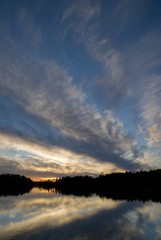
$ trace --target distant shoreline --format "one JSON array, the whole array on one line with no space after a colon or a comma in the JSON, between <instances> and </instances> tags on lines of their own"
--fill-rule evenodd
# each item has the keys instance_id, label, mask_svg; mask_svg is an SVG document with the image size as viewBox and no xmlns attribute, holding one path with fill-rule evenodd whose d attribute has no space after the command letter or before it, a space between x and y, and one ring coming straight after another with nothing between
<instances>
[{"instance_id":1,"label":"distant shoreline","mask_svg":"<svg viewBox=\"0 0 161 240\"><path fill-rule=\"evenodd\" d=\"M88 176L81 176L69 177L69 176L61 178L53 182L49 180L47 181L34 183L34 186L37 186L41 188L50 189L54 188L58 193L65 194L71 194L79 196L85 196L87 197L95 194L101 197L117 199L118 200L137 200L146 201L150 200L154 201L161 202L161 169L156 170L135 172L135 173L130 172L122 173L116 173L101 175L97 178L93 178Z\"/></svg>"},{"instance_id":2,"label":"distant shoreline","mask_svg":"<svg viewBox=\"0 0 161 240\"><path fill-rule=\"evenodd\" d=\"M135 173L130 172L122 173L116 173L101 175L97 178L93 178L89 176L79 176L71 177L69 176L57 179L54 183L52 180L37 182L33 182L30 178L26 178L25 176L10 174L4 174L0 175L0 196L15 195L24 194L22 193L29 192L33 187L37 187L50 190L54 188L54 192L67 195L72 194L78 196L84 196L89 197L95 194L102 198L111 198L115 200L126 200L130 201L134 200L147 201L151 200L157 202L161 202L161 169L156 170L135 172Z\"/></svg>"},{"instance_id":3,"label":"distant shoreline","mask_svg":"<svg viewBox=\"0 0 161 240\"><path fill-rule=\"evenodd\" d=\"M22 175L14 174L1 174L0 177L0 196L6 196L10 195L15 196L22 194L21 195L25 193L30 192L33 187L33 181L29 178L26 177Z\"/></svg>"}]
</instances>

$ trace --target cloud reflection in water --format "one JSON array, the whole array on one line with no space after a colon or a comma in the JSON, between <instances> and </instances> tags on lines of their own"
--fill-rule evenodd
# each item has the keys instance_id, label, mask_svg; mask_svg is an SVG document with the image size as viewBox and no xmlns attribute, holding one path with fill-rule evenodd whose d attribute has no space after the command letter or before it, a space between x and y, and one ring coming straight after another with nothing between
<instances>
[{"instance_id":1,"label":"cloud reflection in water","mask_svg":"<svg viewBox=\"0 0 161 240\"><path fill-rule=\"evenodd\" d=\"M132 202L120 201L115 201L111 199L101 199L97 196L93 196L88 198L69 195L70 196L49 193L35 188L31 193L16 197L0 197L0 230L2 239L35 239L39 240L44 239L104 239L108 238L111 239L123 239L153 239L160 236L159 227L161 223L158 213L161 209L161 205L156 203L148 202L146 204L136 201ZM148 226L150 227L148 231Z\"/></svg>"}]
</instances>

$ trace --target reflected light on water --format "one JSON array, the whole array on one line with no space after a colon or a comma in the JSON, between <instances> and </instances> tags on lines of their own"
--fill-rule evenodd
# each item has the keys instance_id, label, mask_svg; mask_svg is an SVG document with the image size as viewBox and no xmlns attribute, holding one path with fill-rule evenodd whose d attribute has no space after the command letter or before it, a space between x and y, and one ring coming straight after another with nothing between
<instances>
[{"instance_id":1,"label":"reflected light on water","mask_svg":"<svg viewBox=\"0 0 161 240\"><path fill-rule=\"evenodd\" d=\"M57 194L59 192L54 188L47 189L34 187L35 188L31 188L33 189L29 192L32 193L41 193L39 192L46 193L53 193Z\"/></svg>"},{"instance_id":2,"label":"reflected light on water","mask_svg":"<svg viewBox=\"0 0 161 240\"><path fill-rule=\"evenodd\" d=\"M87 198L70 195L64 195L56 193L54 189L49 190L34 188L29 194L25 194L21 196L7 197L0 197L0 239L11 240L41 240L45 239L50 240L56 239L57 240L93 240L108 239L113 240L117 239L124 240L150 240L154 239L157 240L161 239L161 233L160 229L161 223L161 219L160 215L161 211L161 204L150 201L145 203L137 201L130 202L124 201L117 201L104 198L102 199L95 195Z\"/></svg>"},{"instance_id":3,"label":"reflected light on water","mask_svg":"<svg viewBox=\"0 0 161 240\"><path fill-rule=\"evenodd\" d=\"M14 197L1 197L0 202L1 207L0 210L0 215L1 223L0 228L1 236L4 240L12 236L15 236L20 233L29 233L45 227L46 228L51 228L60 226L71 222L80 219L89 217L96 214L101 211L106 210L110 210L118 207L123 202L115 201L111 199L107 199L101 200L98 196L94 196L89 198L72 196L73 195L67 196L63 195L55 194L55 189L51 189L50 191L42 189L34 188L30 194L26 194L22 196ZM8 206L6 209L6 199ZM51 190L52 194L48 194Z\"/></svg>"}]
</instances>

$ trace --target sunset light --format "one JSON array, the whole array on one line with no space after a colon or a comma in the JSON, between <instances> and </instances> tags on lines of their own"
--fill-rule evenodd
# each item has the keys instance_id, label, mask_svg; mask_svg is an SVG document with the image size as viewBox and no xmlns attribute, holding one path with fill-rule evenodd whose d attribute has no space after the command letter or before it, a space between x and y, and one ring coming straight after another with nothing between
<instances>
[{"instance_id":1,"label":"sunset light","mask_svg":"<svg viewBox=\"0 0 161 240\"><path fill-rule=\"evenodd\" d=\"M68 1L24 1L1 1L0 2L0 50L1 54L0 63L0 173L19 173L35 179L50 179L70 175L86 175L97 176L102 173L156 169L161 167L160 153L161 129L161 73L160 69L161 59L160 2L146 1L115 1L92 1L88 0Z\"/></svg>"}]
</instances>

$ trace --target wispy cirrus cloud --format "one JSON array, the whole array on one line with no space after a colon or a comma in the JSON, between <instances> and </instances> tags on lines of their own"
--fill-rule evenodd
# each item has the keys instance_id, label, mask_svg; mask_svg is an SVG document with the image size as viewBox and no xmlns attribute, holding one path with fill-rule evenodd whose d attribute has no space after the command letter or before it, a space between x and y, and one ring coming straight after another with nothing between
<instances>
[{"instance_id":1,"label":"wispy cirrus cloud","mask_svg":"<svg viewBox=\"0 0 161 240\"><path fill-rule=\"evenodd\" d=\"M122 54L117 50L115 48L112 44L110 37L102 37L99 31L99 21L97 17L101 14L101 2L92 4L91 0L86 2L86 4L80 2L79 7L75 12L75 5L71 6L65 10L62 18L63 22L68 28L72 30L75 35L77 40L83 43L86 49L93 60L100 63L102 67L102 72L101 76L97 76L97 80L92 82L93 89L95 93L95 88L99 88L103 91L104 101L111 101L112 99L112 104L117 103L129 93L128 89L126 84L128 80L124 69L123 62L124 60ZM75 24L69 20L75 18L76 20ZM92 14L88 14L89 11ZM92 22L93 16L94 20ZM81 24L81 27L78 26Z\"/></svg>"},{"instance_id":2,"label":"wispy cirrus cloud","mask_svg":"<svg viewBox=\"0 0 161 240\"><path fill-rule=\"evenodd\" d=\"M69 175L79 175L81 174L96 175L106 171L115 171L119 168L114 163L104 162L104 165L96 159L85 154L78 153L67 149L63 148L63 146L45 145L40 142L27 141L19 137L1 133L0 155L1 157L0 159L1 173L7 172L12 173L20 173L34 178L39 176L40 177L48 177Z\"/></svg>"},{"instance_id":3,"label":"wispy cirrus cloud","mask_svg":"<svg viewBox=\"0 0 161 240\"><path fill-rule=\"evenodd\" d=\"M37 172L40 165L40 172L44 168L43 157L47 164L48 173L57 172L67 173L62 167L61 158L56 155L57 151L68 163L63 166L72 174L78 173L76 165L80 166L81 171L85 173L98 172L108 169L124 169L135 170L146 167L147 168L153 163L153 159L147 161L147 157L153 147L160 148L160 69L160 35L158 27L154 28L156 19L152 20L148 29L148 22L144 30L141 27L137 30L140 23L146 20L149 15L150 8L143 14L145 3L142 2L136 6L132 1L118 1L115 5L110 0L108 4L104 1L70 1L60 7L59 4L51 11L47 5L35 14L35 8L31 9L26 6L17 8L11 17L13 24L9 21L0 23L0 29L2 36L0 43L1 56L0 65L0 135L6 135L8 139L13 138L22 140L18 147L27 153L24 162L29 160L29 149L32 150L33 170L30 163L31 171ZM68 64L64 68L64 62L59 55L61 51L68 58L79 55L80 62ZM52 28L39 17L47 11L51 14L45 18L53 23L57 23ZM88 78L82 79L79 71L87 73ZM32 145L39 149L42 154L33 151ZM49 156L45 158L43 152L50 152ZM1 152L5 147L5 141L1 147ZM69 158L74 159L69 166ZM52 159L51 170L48 164ZM137 126L140 126L140 132L138 132ZM54 16L55 10L59 13ZM24 144L29 147L25 150ZM68 160L64 157L69 154ZM92 73L88 73L88 67ZM58 157L52 158L52 154ZM62 48L59 52L57 48ZM21 160L17 156L17 161ZM61 40L59 44L57 39Z\"/></svg>"},{"instance_id":4,"label":"wispy cirrus cloud","mask_svg":"<svg viewBox=\"0 0 161 240\"><path fill-rule=\"evenodd\" d=\"M70 29L79 35L79 40L77 39L78 41L82 41L84 38L86 34L88 28L88 24L92 21L92 19L100 14L100 2L92 4L91 1L87 0L79 1L81 0L77 1L78 2L72 1L71 3L64 11L62 15L61 22L62 23L66 22L66 27L64 33L65 33L64 38Z\"/></svg>"},{"instance_id":5,"label":"wispy cirrus cloud","mask_svg":"<svg viewBox=\"0 0 161 240\"><path fill-rule=\"evenodd\" d=\"M159 140L160 142L160 110L161 112L160 105L161 99L160 95L161 89L160 81L161 77L159 68L161 59L160 53L160 49L161 45L159 40L161 35L157 28L141 37L129 50L129 52L127 55L127 61L128 61L127 65L133 74L131 79L131 83L133 88L131 92L135 99L137 110L138 108L139 123L142 127L141 133L142 133L147 143L147 147L160 147ZM133 58L130 57L132 54Z\"/></svg>"},{"instance_id":6,"label":"wispy cirrus cloud","mask_svg":"<svg viewBox=\"0 0 161 240\"><path fill-rule=\"evenodd\" d=\"M161 123L161 110L160 106L161 98L160 94L161 90L161 85L160 81L161 77L160 75L156 76L152 76L148 79L147 77L147 84L145 88L144 93L142 100L142 112L141 116L143 120L143 131L146 142L147 140L147 145L150 147L158 147L160 146L161 134L161 127L160 129Z\"/></svg>"},{"instance_id":7,"label":"wispy cirrus cloud","mask_svg":"<svg viewBox=\"0 0 161 240\"><path fill-rule=\"evenodd\" d=\"M25 7L24 7L22 8L21 8L17 15L17 20L19 27L26 38L30 40L31 44L36 47L36 46L40 45L43 39L42 32L42 31L39 25L35 24L34 19L33 21L34 15L35 14L28 14L28 13Z\"/></svg>"},{"instance_id":8,"label":"wispy cirrus cloud","mask_svg":"<svg viewBox=\"0 0 161 240\"><path fill-rule=\"evenodd\" d=\"M99 99L101 94L101 100L102 102L102 97L114 106L114 102L119 102L128 99L129 95L133 100L134 108L138 114L137 121L144 126L144 138L147 143L147 147L160 147L161 132L160 127L160 101L161 103L160 94L160 73L159 68L161 60L160 55L160 30L155 24L156 19L152 20L149 28L145 25L141 33L133 38L131 38L127 45L122 46L118 44L117 49L109 32L107 31L106 37L102 37L98 30L99 26L98 18L97 17L93 23L87 21L84 27L84 31L80 30L74 26L71 28L78 38L80 37L92 59L102 64L103 75L95 82L97 90L93 92L98 95L97 99ZM125 30L136 32L136 27L140 22L144 22L151 12L147 9L143 15L142 9L147 7L143 1L137 8L132 1L121 1L112 10L114 14L118 17L120 25L119 29L120 33L123 31L128 40L129 37ZM135 155L141 156L144 160L144 154L134 148L133 153ZM114 26L118 24L112 18L114 15L109 15L109 23L110 19L114 24ZM98 17L99 15L102 9L100 4L97 14ZM65 19L68 25L68 17L70 21L71 12ZM89 6L93 8L90 1ZM81 32L86 33L82 36ZM80 20L79 15L76 17ZM96 9L99 6L95 5ZM100 89L100 94L98 90L98 89Z\"/></svg>"},{"instance_id":9,"label":"wispy cirrus cloud","mask_svg":"<svg viewBox=\"0 0 161 240\"><path fill-rule=\"evenodd\" d=\"M133 163L127 160L122 157L125 151L134 149L135 141L129 136L124 133L122 124L114 117L110 111L105 111L103 117L95 105L90 105L86 103L86 94L72 83L72 77L68 75L67 71L62 68L54 61L41 61L39 58L39 68L36 60L28 58L12 59L12 57L7 59L3 58L0 65L1 69L1 79L5 78L5 82L1 81L1 111L2 131L14 136L15 135L32 142L37 142L40 144L44 144L49 147L54 146L61 148L67 149L72 152L96 159L99 161L108 162L116 165L121 168L137 168L137 163ZM4 61L8 61L4 70ZM31 71L28 71L28 66L32 66ZM7 116L7 122L4 121L5 116Z\"/></svg>"}]
</instances>

